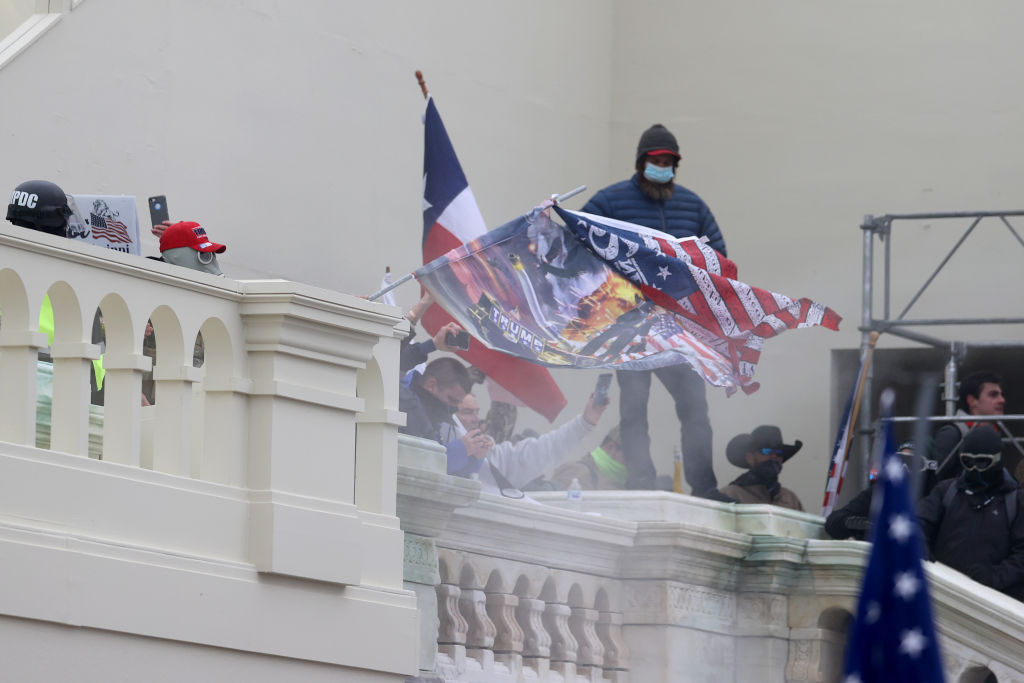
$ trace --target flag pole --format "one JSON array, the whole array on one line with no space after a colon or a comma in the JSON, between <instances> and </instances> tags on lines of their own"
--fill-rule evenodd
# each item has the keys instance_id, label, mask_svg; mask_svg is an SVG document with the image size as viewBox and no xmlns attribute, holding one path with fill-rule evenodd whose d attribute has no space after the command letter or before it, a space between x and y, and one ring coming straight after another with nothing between
<instances>
[{"instance_id":1,"label":"flag pole","mask_svg":"<svg viewBox=\"0 0 1024 683\"><path fill-rule=\"evenodd\" d=\"M425 100L429 98L429 93L421 70L416 70L415 73L416 78Z\"/></svg>"},{"instance_id":2,"label":"flag pole","mask_svg":"<svg viewBox=\"0 0 1024 683\"><path fill-rule=\"evenodd\" d=\"M396 288L400 285L414 277L414 273L411 272L389 285L366 297L368 301L373 301Z\"/></svg>"},{"instance_id":3,"label":"flag pole","mask_svg":"<svg viewBox=\"0 0 1024 683\"><path fill-rule=\"evenodd\" d=\"M396 288L414 277L414 273L410 272L390 285L366 297L368 300L373 301ZM429 98L429 92L423 74L421 70L416 70L414 73L422 93L425 100Z\"/></svg>"},{"instance_id":4,"label":"flag pole","mask_svg":"<svg viewBox=\"0 0 1024 683\"><path fill-rule=\"evenodd\" d=\"M552 200L557 204L566 200L574 196L579 194L587 189L587 185L581 185L566 193L561 195L552 195Z\"/></svg>"}]
</instances>

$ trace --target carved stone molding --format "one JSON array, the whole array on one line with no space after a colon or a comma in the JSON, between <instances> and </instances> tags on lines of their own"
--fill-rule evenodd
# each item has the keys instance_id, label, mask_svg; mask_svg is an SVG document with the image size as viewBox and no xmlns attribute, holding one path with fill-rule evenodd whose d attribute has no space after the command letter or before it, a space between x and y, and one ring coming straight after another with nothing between
<instances>
[{"instance_id":1,"label":"carved stone molding","mask_svg":"<svg viewBox=\"0 0 1024 683\"><path fill-rule=\"evenodd\" d=\"M632 581L627 583L624 593L624 624L636 623L682 625L700 624L706 627L728 628L736 619L736 598L734 594L709 588L664 581Z\"/></svg>"},{"instance_id":2,"label":"carved stone molding","mask_svg":"<svg viewBox=\"0 0 1024 683\"><path fill-rule=\"evenodd\" d=\"M407 533L404 539L404 554L403 577L405 581L433 586L439 584L438 561L436 547L431 539Z\"/></svg>"}]
</instances>

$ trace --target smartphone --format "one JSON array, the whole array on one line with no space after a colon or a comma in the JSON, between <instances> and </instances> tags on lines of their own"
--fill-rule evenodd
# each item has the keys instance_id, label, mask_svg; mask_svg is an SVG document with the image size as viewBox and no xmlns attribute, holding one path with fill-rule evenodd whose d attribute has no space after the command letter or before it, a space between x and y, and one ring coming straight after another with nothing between
<instances>
[{"instance_id":1,"label":"smartphone","mask_svg":"<svg viewBox=\"0 0 1024 683\"><path fill-rule=\"evenodd\" d=\"M612 378L612 373L602 373L598 378L594 393L594 404L597 406L603 406L608 404L610 400L608 396L608 390L610 386Z\"/></svg>"},{"instance_id":2,"label":"smartphone","mask_svg":"<svg viewBox=\"0 0 1024 683\"><path fill-rule=\"evenodd\" d=\"M159 225L164 221L169 221L169 215L167 207L166 196L161 195L148 198L149 209L151 217L151 225Z\"/></svg>"},{"instance_id":3,"label":"smartphone","mask_svg":"<svg viewBox=\"0 0 1024 683\"><path fill-rule=\"evenodd\" d=\"M460 330L456 333L448 332L445 339L448 346L455 349L468 350L469 346L470 336L468 332L464 330Z\"/></svg>"}]
</instances>

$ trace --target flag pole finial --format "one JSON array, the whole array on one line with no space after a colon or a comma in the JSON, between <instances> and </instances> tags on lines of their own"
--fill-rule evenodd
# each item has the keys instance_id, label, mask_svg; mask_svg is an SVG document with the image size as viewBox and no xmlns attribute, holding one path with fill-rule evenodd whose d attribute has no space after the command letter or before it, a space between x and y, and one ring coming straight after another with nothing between
<instances>
[{"instance_id":1,"label":"flag pole finial","mask_svg":"<svg viewBox=\"0 0 1024 683\"><path fill-rule=\"evenodd\" d=\"M415 74L416 78L425 100L429 97L429 92L425 83L422 71L416 69Z\"/></svg>"}]
</instances>

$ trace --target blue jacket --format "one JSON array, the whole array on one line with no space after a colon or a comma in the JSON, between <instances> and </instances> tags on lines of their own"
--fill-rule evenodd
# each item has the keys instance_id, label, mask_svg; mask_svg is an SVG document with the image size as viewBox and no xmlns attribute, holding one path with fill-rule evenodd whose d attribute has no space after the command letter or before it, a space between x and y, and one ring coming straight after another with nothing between
<instances>
[{"instance_id":1,"label":"blue jacket","mask_svg":"<svg viewBox=\"0 0 1024 683\"><path fill-rule=\"evenodd\" d=\"M668 233L676 237L707 237L709 245L723 256L727 255L723 236L709 208L699 196L677 184L673 194L667 201L658 201L648 197L641 191L637 174L633 178L606 187L593 196L581 210L584 212L633 223Z\"/></svg>"}]
</instances>

